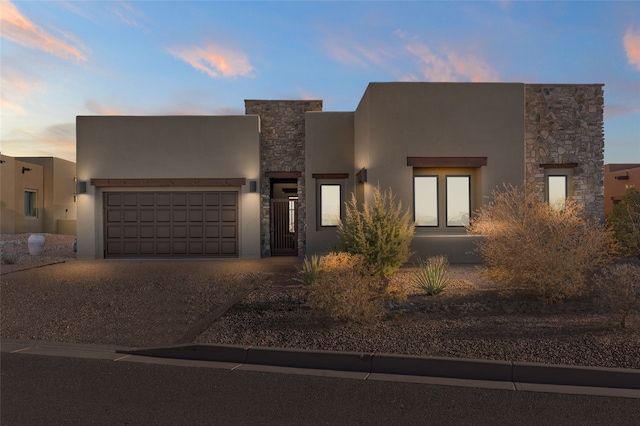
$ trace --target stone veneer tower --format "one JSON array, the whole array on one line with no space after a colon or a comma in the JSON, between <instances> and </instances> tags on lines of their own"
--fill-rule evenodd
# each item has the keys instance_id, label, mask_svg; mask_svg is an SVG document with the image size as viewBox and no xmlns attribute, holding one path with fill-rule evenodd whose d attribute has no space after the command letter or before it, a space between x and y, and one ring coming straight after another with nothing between
<instances>
[{"instance_id":1,"label":"stone veneer tower","mask_svg":"<svg viewBox=\"0 0 640 426\"><path fill-rule=\"evenodd\" d=\"M573 189L571 198L584 204L586 212L596 219L603 220L604 208L603 190L604 180L603 84L580 85L576 84L525 84L525 168L526 183L536 185L542 189L545 184L545 168L564 168L573 170L572 185Z\"/></svg>"},{"instance_id":2,"label":"stone veneer tower","mask_svg":"<svg viewBox=\"0 0 640 426\"><path fill-rule=\"evenodd\" d=\"M296 176L298 189L298 256L304 256L305 252L306 206L305 189L305 112L322 111L322 100L245 100L245 113L249 115L258 115L260 119L260 168L261 224L261 253L263 257L270 256L270 208L271 178L278 177Z\"/></svg>"}]
</instances>

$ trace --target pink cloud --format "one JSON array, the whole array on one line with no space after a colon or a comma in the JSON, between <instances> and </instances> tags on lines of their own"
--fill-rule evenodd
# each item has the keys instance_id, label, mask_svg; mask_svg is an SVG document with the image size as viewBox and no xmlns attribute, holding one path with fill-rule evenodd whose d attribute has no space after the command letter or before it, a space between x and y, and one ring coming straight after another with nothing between
<instances>
[{"instance_id":1,"label":"pink cloud","mask_svg":"<svg viewBox=\"0 0 640 426\"><path fill-rule=\"evenodd\" d=\"M58 57L75 60L86 61L88 57L82 52L86 49L77 40L73 40L77 47L61 38L52 35L48 33L34 24L17 9L14 4L7 0L1 0L0 5L1 10L0 17L0 32L1 36L31 49L41 50ZM72 39L72 37L63 34L63 38Z\"/></svg>"},{"instance_id":2,"label":"pink cloud","mask_svg":"<svg viewBox=\"0 0 640 426\"><path fill-rule=\"evenodd\" d=\"M377 65L385 65L387 61L391 56L385 48L379 45L374 47L371 47L354 40L350 34L344 32L339 34L325 29L321 29L325 34L324 47L328 54L336 61L349 66L366 66L370 63Z\"/></svg>"},{"instance_id":3,"label":"pink cloud","mask_svg":"<svg viewBox=\"0 0 640 426\"><path fill-rule=\"evenodd\" d=\"M237 51L212 43L208 43L205 47L194 46L190 47L172 49L168 52L187 63L197 70L201 71L214 78L224 77L245 76L250 75L254 69L247 57L243 52Z\"/></svg>"},{"instance_id":4,"label":"pink cloud","mask_svg":"<svg viewBox=\"0 0 640 426\"><path fill-rule=\"evenodd\" d=\"M476 82L497 81L498 77L497 73L485 59L477 55L471 54L465 54L457 52L444 52L446 53L435 52L427 46L421 43L414 42L405 46L406 50L415 57L421 65L421 69L422 77L429 81L441 82L470 81ZM411 75L402 79L406 80L415 80L415 75Z\"/></svg>"},{"instance_id":5,"label":"pink cloud","mask_svg":"<svg viewBox=\"0 0 640 426\"><path fill-rule=\"evenodd\" d=\"M96 101L92 100L85 100L85 107L93 113L100 115L127 115L124 112L116 108L110 106L106 106L101 104Z\"/></svg>"},{"instance_id":6,"label":"pink cloud","mask_svg":"<svg viewBox=\"0 0 640 426\"><path fill-rule=\"evenodd\" d=\"M129 4L125 2L116 2L112 10L114 14L125 24L132 27L142 29L146 28L138 21L142 18L144 18L144 14Z\"/></svg>"},{"instance_id":7,"label":"pink cloud","mask_svg":"<svg viewBox=\"0 0 640 426\"><path fill-rule=\"evenodd\" d=\"M623 38L623 44L625 49L629 64L634 65L637 70L640 70L640 29L636 29L628 28Z\"/></svg>"},{"instance_id":8,"label":"pink cloud","mask_svg":"<svg viewBox=\"0 0 640 426\"><path fill-rule=\"evenodd\" d=\"M0 101L2 107L19 114L26 114L26 111L20 103L29 97L34 91L38 91L42 89L41 82L27 70L20 66L19 61L6 61L1 68L0 77L0 84L2 87L2 97Z\"/></svg>"}]
</instances>

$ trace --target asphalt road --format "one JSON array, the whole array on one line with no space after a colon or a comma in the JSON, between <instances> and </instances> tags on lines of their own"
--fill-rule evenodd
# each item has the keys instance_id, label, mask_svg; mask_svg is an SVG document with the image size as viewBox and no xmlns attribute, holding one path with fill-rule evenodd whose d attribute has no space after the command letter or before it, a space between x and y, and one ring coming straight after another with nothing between
<instances>
[{"instance_id":1,"label":"asphalt road","mask_svg":"<svg viewBox=\"0 0 640 426\"><path fill-rule=\"evenodd\" d=\"M109 360L1 353L0 423L4 426L17 425L148 425L251 425L255 424L314 425L323 424L412 425L640 425L640 400L635 399L495 390L309 376L124 362L116 362Z\"/></svg>"}]
</instances>

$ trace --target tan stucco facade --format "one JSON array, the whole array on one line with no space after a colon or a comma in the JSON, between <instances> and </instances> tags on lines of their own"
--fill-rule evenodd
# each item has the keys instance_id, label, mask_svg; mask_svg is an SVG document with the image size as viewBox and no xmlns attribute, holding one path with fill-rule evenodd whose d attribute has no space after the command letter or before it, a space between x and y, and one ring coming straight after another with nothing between
<instances>
[{"instance_id":1,"label":"tan stucco facade","mask_svg":"<svg viewBox=\"0 0 640 426\"><path fill-rule=\"evenodd\" d=\"M1 232L6 234L25 233L50 233L75 234L76 204L74 197L75 191L75 163L54 157L23 157L15 158L3 155L0 163L1 179ZM35 211L25 212L25 192L34 193Z\"/></svg>"},{"instance_id":2,"label":"tan stucco facade","mask_svg":"<svg viewBox=\"0 0 640 426\"><path fill-rule=\"evenodd\" d=\"M614 205L620 203L625 192L630 188L634 188L640 191L640 164L608 164L604 166L604 214L606 219L612 212Z\"/></svg>"},{"instance_id":3,"label":"tan stucco facade","mask_svg":"<svg viewBox=\"0 0 640 426\"><path fill-rule=\"evenodd\" d=\"M464 225L473 212L489 201L493 191L509 184L519 186L532 179L544 180L547 169L558 173L566 169L569 182L567 197L590 201L590 212L601 215L602 171L598 167L604 143L602 129L602 85L532 85L519 83L370 83L354 112L322 112L322 101L246 100L246 116L77 117L77 175L80 187L87 191L78 195L78 258L102 258L105 244L103 195L115 191L237 191L239 199L239 257L323 254L338 248L336 210L344 217L344 204L354 193L359 204L371 199L374 187L391 188L398 201L416 217L419 203L423 211L411 247L418 257L445 254L451 263L479 262L474 252L477 237L468 236ZM231 185L197 185L198 179L230 179ZM580 132L570 127L568 119L556 124L560 112L580 123ZM320 193L324 190L331 199L324 215ZM416 189L418 185L432 185L428 196ZM181 186L173 181L186 179L192 186ZM281 200L289 206L275 212ZM282 237L277 248L274 236Z\"/></svg>"},{"instance_id":4,"label":"tan stucco facade","mask_svg":"<svg viewBox=\"0 0 640 426\"><path fill-rule=\"evenodd\" d=\"M77 141L77 176L80 187L86 187L86 193L78 194L78 259L102 258L104 253L103 212L103 193L111 191L238 191L240 217L239 256L244 258L259 257L259 194L250 192L249 181L259 181L259 119L255 116L155 116L136 117L127 116L79 116L76 121ZM244 178L246 185L201 186L196 184L198 179L233 179ZM130 179L151 179L151 186L143 182L138 186L122 186ZM171 183L172 179L192 179L195 186L176 186ZM91 184L96 179L113 180L111 185L97 187ZM153 185L153 179L165 179L170 181L158 186Z\"/></svg>"}]
</instances>

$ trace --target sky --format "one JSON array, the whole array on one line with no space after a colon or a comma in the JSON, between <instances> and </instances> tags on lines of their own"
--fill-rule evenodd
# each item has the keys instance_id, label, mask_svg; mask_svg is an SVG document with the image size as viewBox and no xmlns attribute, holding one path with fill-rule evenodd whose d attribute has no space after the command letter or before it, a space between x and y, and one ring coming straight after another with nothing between
<instances>
[{"instance_id":1,"label":"sky","mask_svg":"<svg viewBox=\"0 0 640 426\"><path fill-rule=\"evenodd\" d=\"M75 118L79 115L193 115L244 114L244 99L323 99L325 111L354 111L369 82L414 81L441 82L605 83L605 163L640 163L640 1L567 1L563 2L487 1L232 1L0 1L0 152L12 156L52 156L75 161Z\"/></svg>"}]
</instances>

